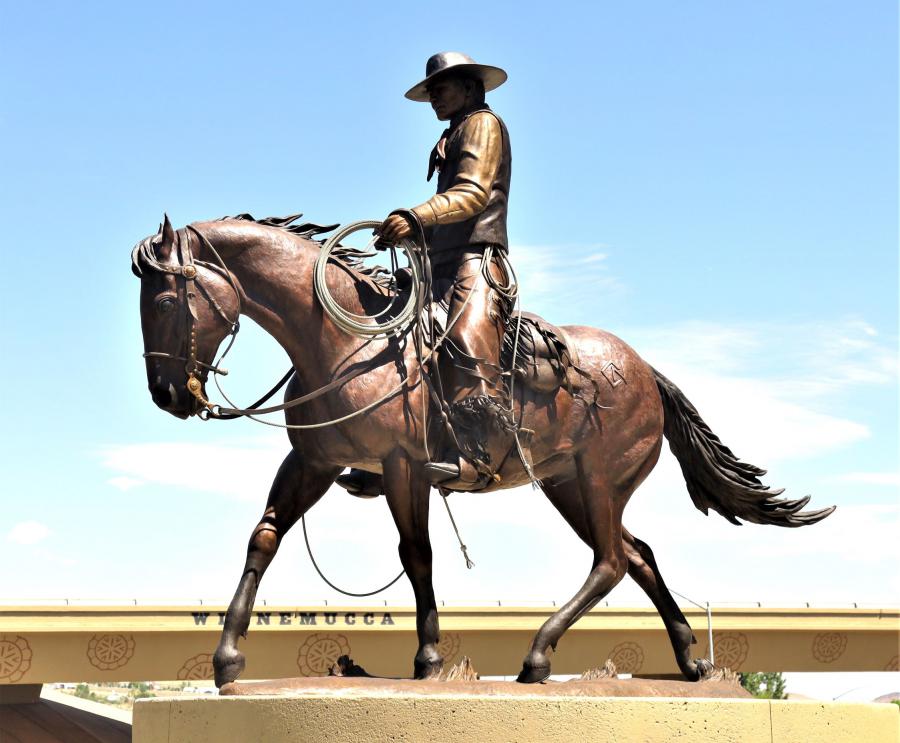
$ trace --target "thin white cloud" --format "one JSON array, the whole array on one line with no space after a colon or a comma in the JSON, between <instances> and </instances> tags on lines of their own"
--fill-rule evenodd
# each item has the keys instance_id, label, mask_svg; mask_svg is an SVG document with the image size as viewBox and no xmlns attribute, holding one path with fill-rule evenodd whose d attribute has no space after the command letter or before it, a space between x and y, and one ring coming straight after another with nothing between
<instances>
[{"instance_id":1,"label":"thin white cloud","mask_svg":"<svg viewBox=\"0 0 900 743\"><path fill-rule=\"evenodd\" d=\"M289 444L285 437L261 436L254 439L224 443L186 442L156 442L107 446L101 452L102 465L118 473L112 480L127 481L129 485L140 482L153 483L194 491L219 494L244 500L258 501L264 498L275 472L289 450Z\"/></svg>"},{"instance_id":2,"label":"thin white cloud","mask_svg":"<svg viewBox=\"0 0 900 743\"><path fill-rule=\"evenodd\" d=\"M863 483L869 485L879 485L896 487L900 486L900 473L896 472L853 472L838 476L838 480L845 482Z\"/></svg>"},{"instance_id":3,"label":"thin white cloud","mask_svg":"<svg viewBox=\"0 0 900 743\"><path fill-rule=\"evenodd\" d=\"M831 322L787 324L756 323L732 324L693 322L647 328L635 328L628 331L628 339L647 359L651 353L708 371L718 373L740 370L744 376L766 380L777 385L784 394L814 396L837 392L849 384L886 384L896 381L898 374L897 338L883 337L867 323L854 317Z\"/></svg>"},{"instance_id":4,"label":"thin white cloud","mask_svg":"<svg viewBox=\"0 0 900 743\"><path fill-rule=\"evenodd\" d=\"M45 524L35 521L26 521L15 524L7 534L8 541L21 545L32 545L42 541L50 535L51 531Z\"/></svg>"},{"instance_id":5,"label":"thin white cloud","mask_svg":"<svg viewBox=\"0 0 900 743\"><path fill-rule=\"evenodd\" d=\"M897 380L896 354L891 339L880 337L874 328L861 321L852 319L833 323L785 325L727 325L715 323L690 323L654 328L636 328L627 332L628 340L644 357L683 390L714 430L745 459L772 462L820 455L871 437L868 424L829 413L829 399L855 385L886 385Z\"/></svg>"},{"instance_id":6,"label":"thin white cloud","mask_svg":"<svg viewBox=\"0 0 900 743\"><path fill-rule=\"evenodd\" d=\"M776 385L759 380L704 372L672 360L667 362L663 359L660 367L669 378L681 388L716 434L743 459L765 466L770 463L820 455L869 438L871 430L864 424L818 411L783 396Z\"/></svg>"},{"instance_id":7,"label":"thin white cloud","mask_svg":"<svg viewBox=\"0 0 900 743\"><path fill-rule=\"evenodd\" d=\"M126 492L144 484L144 480L126 476L118 476L107 479L107 483L113 487L124 492Z\"/></svg>"},{"instance_id":8,"label":"thin white cloud","mask_svg":"<svg viewBox=\"0 0 900 743\"><path fill-rule=\"evenodd\" d=\"M601 295L608 298L621 295L626 289L621 281L610 272L606 264L607 254L602 252L603 244L586 247L534 246L517 245L510 248L510 258L520 282L520 293L523 309L533 311L538 307L547 308L562 304L570 307L581 300L594 301Z\"/></svg>"}]
</instances>

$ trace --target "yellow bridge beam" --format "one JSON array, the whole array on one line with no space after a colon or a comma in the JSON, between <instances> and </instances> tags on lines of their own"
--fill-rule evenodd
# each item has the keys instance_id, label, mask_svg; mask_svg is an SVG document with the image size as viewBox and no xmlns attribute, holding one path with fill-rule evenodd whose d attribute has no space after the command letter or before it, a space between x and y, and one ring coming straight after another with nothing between
<instances>
[{"instance_id":1,"label":"yellow bridge beam","mask_svg":"<svg viewBox=\"0 0 900 743\"><path fill-rule=\"evenodd\" d=\"M184 680L211 678L211 656L218 640L225 611L223 606L0 606L0 684L30 684L50 682ZM737 671L897 671L900 640L900 609L713 608L715 662ZM253 612L248 638L240 645L248 660L243 679L325 674L338 655L347 654L374 675L409 676L416 647L414 608L405 607L320 607L262 606ZM620 672L656 675L678 673L662 622L653 608L605 608L591 610L565 635L553 657L554 674L578 674L611 658ZM450 663L467 654L481 675L516 675L533 635L555 608L498 607L441 608L441 651ZM684 609L698 639L694 656L709 656L704 610Z\"/></svg>"}]
</instances>

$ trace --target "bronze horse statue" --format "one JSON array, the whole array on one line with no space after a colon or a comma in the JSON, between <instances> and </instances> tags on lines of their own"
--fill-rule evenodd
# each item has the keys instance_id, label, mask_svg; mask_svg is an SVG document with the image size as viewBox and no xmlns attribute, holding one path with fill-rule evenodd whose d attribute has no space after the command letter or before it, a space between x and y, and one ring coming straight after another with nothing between
<instances>
[{"instance_id":1,"label":"bronze horse statue","mask_svg":"<svg viewBox=\"0 0 900 743\"><path fill-rule=\"evenodd\" d=\"M132 254L133 270L141 279L140 309L149 388L155 405L181 419L204 412L205 383L217 349L230 332L239 312L251 317L283 346L295 369L285 393L286 401L310 395L308 402L285 411L291 448L273 480L264 513L251 534L244 570L229 608L214 659L216 685L236 680L245 665L237 640L246 634L259 583L286 533L323 495L347 466L382 475L387 501L399 533L399 555L416 597L418 649L414 659L414 678L433 678L441 673L438 615L432 583L432 552L428 529L430 482L424 475L427 392L415 347L405 336L365 341L339 330L324 312L313 292L313 269L321 247L315 226L287 228L287 220L259 222L244 215L173 229L167 217L157 233L138 244ZM711 508L730 521L794 527L816 523L831 513L834 507L803 512L809 497L788 501L758 480L765 471L738 460L710 429L678 388L639 357L624 341L602 330L581 325L555 329L582 372L550 386L518 384L515 405L517 417L530 431L528 445L533 471L544 493L579 537L594 551L583 587L540 627L524 660L519 682L539 682L551 675L549 655L567 629L596 604L628 573L653 601L667 629L678 666L686 678L697 681L713 670L708 660L691 658L692 631L662 578L650 547L623 527L622 515L629 498L657 463L664 435L681 466L692 501L704 514ZM335 258L327 266L327 282L333 296L347 309L362 316L384 301L384 291L359 267ZM521 486L531 480L519 456L507 456L487 491ZM369 405L366 414L322 428L303 428L320 422L344 419Z\"/></svg>"}]
</instances>

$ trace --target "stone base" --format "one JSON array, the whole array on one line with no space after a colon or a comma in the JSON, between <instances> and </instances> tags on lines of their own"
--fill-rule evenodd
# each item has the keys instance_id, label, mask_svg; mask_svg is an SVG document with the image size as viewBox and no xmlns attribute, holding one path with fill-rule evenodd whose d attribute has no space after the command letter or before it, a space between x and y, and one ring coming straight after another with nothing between
<instances>
[{"instance_id":1,"label":"stone base","mask_svg":"<svg viewBox=\"0 0 900 743\"><path fill-rule=\"evenodd\" d=\"M776 743L807 743L814 740L855 743L861 740L898 743L900 712L896 705L736 698L733 683L685 684L681 682L607 679L596 681L523 685L505 682L420 682L349 678L313 678L231 685L230 696L139 700L134 707L133 732L135 743L204 743L307 741L335 743L367 741L456 741L500 742L643 741L651 743L680 739L714 743L765 741ZM703 698L663 696L677 688L669 684L688 686L709 695ZM628 691L648 694L643 684L652 683L656 696L627 696Z\"/></svg>"},{"instance_id":2,"label":"stone base","mask_svg":"<svg viewBox=\"0 0 900 743\"><path fill-rule=\"evenodd\" d=\"M606 678L588 681L576 680L535 684L524 684L515 682L482 680L462 681L391 679L368 677L299 677L253 682L240 682L223 685L219 693L223 696L284 696L291 697L330 694L342 696L407 697L438 697L466 695L476 697L518 697L529 696L552 697L625 697L710 698L751 698L750 694L736 681L706 681L698 683L671 680Z\"/></svg>"}]
</instances>

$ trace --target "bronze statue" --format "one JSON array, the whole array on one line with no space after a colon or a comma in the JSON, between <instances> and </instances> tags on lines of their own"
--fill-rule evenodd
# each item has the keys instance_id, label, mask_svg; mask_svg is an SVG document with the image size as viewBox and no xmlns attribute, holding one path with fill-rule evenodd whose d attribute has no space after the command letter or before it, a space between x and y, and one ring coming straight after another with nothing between
<instances>
[{"instance_id":1,"label":"bronze statue","mask_svg":"<svg viewBox=\"0 0 900 743\"><path fill-rule=\"evenodd\" d=\"M257 589L285 534L321 497L346 467L356 468L338 481L352 492L375 495L383 489L400 535L400 559L415 591L419 647L412 666L415 678L433 678L441 672L428 525L429 494L434 483L443 490L488 491L536 482L579 537L594 551L591 567L582 589L538 630L518 680L536 683L550 676L549 652L573 623L600 600L628 573L653 601L666 625L679 668L692 681L712 670L709 661L691 659L692 630L665 585L649 546L624 529L621 516L630 496L657 463L664 435L678 460L694 504L705 513L711 508L730 520L791 527L817 523L834 509L802 510L810 499L785 500L758 480L765 471L738 460L709 429L679 389L614 335L589 327L555 327L534 315L511 317L514 288L507 261L506 208L509 190L511 157L507 127L484 103L484 92L504 83L507 73L452 52L430 58L425 79L406 94L411 100L430 101L439 119L451 122L431 156L429 175L439 171L437 194L419 207L390 215L379 228L381 242L390 244L415 235L420 242L430 293L420 310L446 329L440 343L412 332L362 339L341 330L312 291L317 258L330 292L348 312L367 317L389 310L398 287L409 294L419 289L365 268L351 249L329 256L316 236L334 228L294 223L298 216L257 220L247 215L196 223L175 231L166 217L157 234L140 242L132 252L132 269L141 279L141 317L150 394L160 408L179 417L225 418L284 410L292 449L276 475L263 516L251 535L244 571L228 610L214 663L217 686L236 679L245 665L237 639L246 634ZM222 340L236 334L241 313L251 317L278 340L294 364L283 404L263 409L264 398L247 410L218 408L207 401L206 383ZM444 443L434 459L429 447L436 439Z\"/></svg>"},{"instance_id":2,"label":"bronze statue","mask_svg":"<svg viewBox=\"0 0 900 743\"><path fill-rule=\"evenodd\" d=\"M623 528L622 515L629 498L657 463L664 435L681 466L693 503L705 513L711 508L729 520L794 527L820 522L834 507L803 512L809 497L789 501L759 481L765 471L740 461L714 435L679 389L612 334L590 327L555 327L533 315L511 319L503 290L508 281L504 262L481 261L485 272L468 269L469 253L505 248L505 197L508 186L508 138L501 122L478 102L479 87L466 78L453 84L466 91L466 111L445 106L431 74L409 95L435 97L438 116L451 116L450 134L434 155L436 165L443 161L438 196L399 219L389 217L380 230L385 242L403 238L405 229L429 231L432 244L450 246L445 264L440 251L435 258L436 315L446 326L459 292L478 304L438 363L450 367L430 375L410 332L366 341L342 331L324 311L313 290L313 272L323 244L315 236L333 228L294 223L297 217L257 220L247 215L195 223L176 231L166 217L157 234L141 241L132 252L132 269L141 279L140 307L149 389L156 406L178 417L230 417L284 410L291 447L275 478L261 519L251 534L244 570L230 605L214 660L217 686L237 679L245 664L237 639L246 634L259 582L288 530L316 503L347 466L379 477L400 536L399 554L416 596L418 646L413 668L415 678L433 678L442 671L428 523L430 489L436 478L446 490L489 491L536 482L576 533L594 552L584 586L539 629L525 658L518 680L537 683L551 675L549 653L569 626L605 596L628 572L654 602L667 628L679 668L689 680L698 680L711 670L710 662L691 658L692 631L662 579L650 547ZM235 332L239 315L250 316L283 346L293 365L283 404L263 409L264 398L248 410L224 409L208 403L206 385L220 343ZM494 135L501 131L500 169L493 173L487 207L473 210L469 219L441 223L442 208L458 196L449 194L456 134L475 124ZM329 291L351 312L369 317L386 306L394 284L363 268L350 250L324 264ZM456 437L459 447L435 462L429 454L427 434L444 426L445 417L468 431ZM452 380L450 414L435 401L431 377L445 377ZM501 83L506 74L482 71L485 88ZM439 55L428 63L448 67L460 56ZM509 393L511 408L505 409L497 387Z\"/></svg>"}]
</instances>

